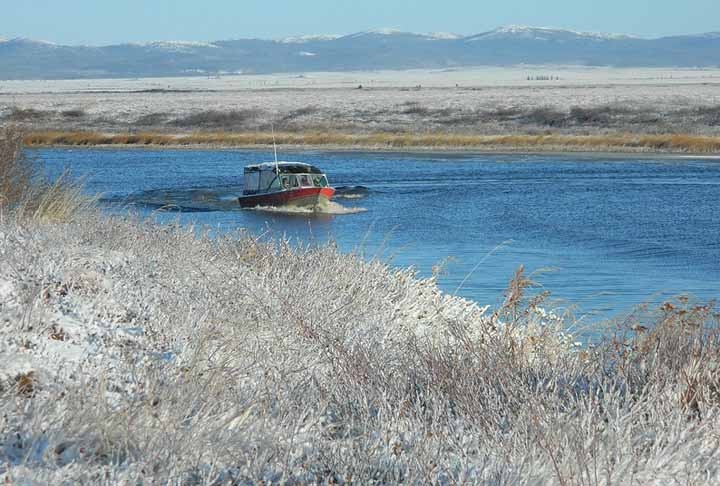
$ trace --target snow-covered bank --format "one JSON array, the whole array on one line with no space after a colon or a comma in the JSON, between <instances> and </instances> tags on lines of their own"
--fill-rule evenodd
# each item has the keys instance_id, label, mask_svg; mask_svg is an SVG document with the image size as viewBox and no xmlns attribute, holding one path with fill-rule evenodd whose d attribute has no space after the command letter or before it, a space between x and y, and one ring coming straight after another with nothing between
<instances>
[{"instance_id":1,"label":"snow-covered bank","mask_svg":"<svg viewBox=\"0 0 720 486\"><path fill-rule=\"evenodd\" d=\"M13 481L147 482L201 484L276 482L316 483L471 482L534 484L637 481L713 483L720 477L718 346L710 308L663 309L657 333L639 334L605 348L578 350L562 331L565 321L519 299L525 282L521 274L510 287L506 304L497 313L439 291L433 280L418 280L412 272L342 254L332 247L296 249L281 242L267 245L241 233L219 239L199 238L194 230L84 214L73 222L50 224L4 221L0 231L0 476Z\"/></svg>"}]
</instances>

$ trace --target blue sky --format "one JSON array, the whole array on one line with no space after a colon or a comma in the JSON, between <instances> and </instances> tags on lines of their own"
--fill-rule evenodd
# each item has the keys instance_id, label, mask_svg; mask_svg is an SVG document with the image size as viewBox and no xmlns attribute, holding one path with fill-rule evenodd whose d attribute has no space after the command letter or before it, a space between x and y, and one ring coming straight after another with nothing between
<instances>
[{"instance_id":1,"label":"blue sky","mask_svg":"<svg viewBox=\"0 0 720 486\"><path fill-rule=\"evenodd\" d=\"M27 37L69 44L106 44L130 41L171 40L214 40L251 37L270 38L311 34L345 34L375 28L393 28L415 32L452 32L460 34L472 34L511 24L556 27L574 30L633 34L649 37L682 33L720 31L720 0L374 0L135 0L0 0L3 4L0 17L0 37Z\"/></svg>"}]
</instances>

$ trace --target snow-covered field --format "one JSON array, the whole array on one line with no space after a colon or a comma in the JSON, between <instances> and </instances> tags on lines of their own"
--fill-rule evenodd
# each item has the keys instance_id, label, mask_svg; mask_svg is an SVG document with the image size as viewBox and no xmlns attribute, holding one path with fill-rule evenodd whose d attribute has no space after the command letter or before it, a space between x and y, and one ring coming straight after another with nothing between
<instances>
[{"instance_id":1,"label":"snow-covered field","mask_svg":"<svg viewBox=\"0 0 720 486\"><path fill-rule=\"evenodd\" d=\"M293 75L239 76L110 80L38 81L0 81L0 118L41 128L108 130L158 130L172 132L191 130L243 130L266 129L271 122L283 129L296 130L405 131L414 132L441 131L490 134L516 132L602 133L606 131L717 134L720 130L720 70L624 69L546 66L523 66L514 68L486 68L434 71L311 73ZM589 112L570 113L573 108Z\"/></svg>"},{"instance_id":2,"label":"snow-covered field","mask_svg":"<svg viewBox=\"0 0 720 486\"><path fill-rule=\"evenodd\" d=\"M493 313L475 304L440 292L432 280L418 280L410 270L393 269L378 261L366 262L328 247L297 249L280 242L268 245L241 234L210 240L193 230L83 214L73 222L45 224L14 220L6 214L0 230L0 481L7 484L136 483L178 484L339 483L627 484L716 484L720 477L720 405L716 322L707 308L683 304L658 312L658 330L648 335L627 328L606 346L581 349L562 331L573 322L521 299L524 279L520 275L509 288L505 305Z\"/></svg>"}]
</instances>

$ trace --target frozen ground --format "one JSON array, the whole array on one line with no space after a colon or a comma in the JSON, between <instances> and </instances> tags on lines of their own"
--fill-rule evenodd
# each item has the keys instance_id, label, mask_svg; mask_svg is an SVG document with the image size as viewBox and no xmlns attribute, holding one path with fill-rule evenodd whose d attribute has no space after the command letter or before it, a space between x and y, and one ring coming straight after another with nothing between
<instances>
[{"instance_id":1,"label":"frozen ground","mask_svg":"<svg viewBox=\"0 0 720 486\"><path fill-rule=\"evenodd\" d=\"M209 240L192 229L78 215L75 222L47 224L13 220L7 213L0 227L0 479L3 484L352 484L717 484L720 474L720 394L717 323L711 308L683 302L655 311L657 329L647 334L633 315L609 343L581 350L563 330L573 322L522 298L525 278L519 273L508 288L505 304L495 312L439 291L433 279L418 280L412 272L338 253L334 247L296 249L280 242L265 245L243 234Z\"/></svg>"},{"instance_id":2,"label":"frozen ground","mask_svg":"<svg viewBox=\"0 0 720 486\"><path fill-rule=\"evenodd\" d=\"M36 81L0 81L0 119L39 129L184 132L197 130L226 131L267 130L271 124L284 131L337 130L356 132L386 131L471 133L476 134L537 133L599 134L608 132L720 134L720 70L625 69L539 66L523 66L515 68L483 68L464 70L336 73L310 73L293 75L229 76L214 78L171 78L112 80Z\"/></svg>"}]
</instances>

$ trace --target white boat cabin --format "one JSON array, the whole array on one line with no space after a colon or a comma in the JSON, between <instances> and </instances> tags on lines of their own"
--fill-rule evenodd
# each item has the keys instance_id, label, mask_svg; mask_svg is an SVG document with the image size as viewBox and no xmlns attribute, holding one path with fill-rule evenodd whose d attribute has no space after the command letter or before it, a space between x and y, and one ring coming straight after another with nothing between
<instances>
[{"instance_id":1,"label":"white boat cabin","mask_svg":"<svg viewBox=\"0 0 720 486\"><path fill-rule=\"evenodd\" d=\"M244 185L243 194L248 195L268 193L301 188L328 187L327 179L320 169L309 164L294 162L279 162L277 163L268 163L246 166L244 170Z\"/></svg>"}]
</instances>

